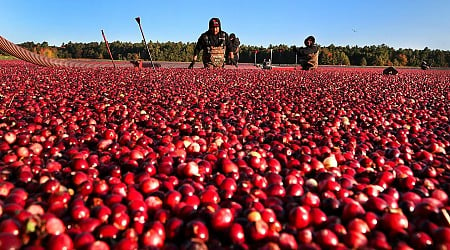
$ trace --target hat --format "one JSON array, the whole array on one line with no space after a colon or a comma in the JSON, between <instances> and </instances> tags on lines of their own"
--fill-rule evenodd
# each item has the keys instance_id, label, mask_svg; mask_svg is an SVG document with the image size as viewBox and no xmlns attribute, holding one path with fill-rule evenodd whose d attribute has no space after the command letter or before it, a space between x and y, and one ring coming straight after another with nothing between
<instances>
[{"instance_id":1,"label":"hat","mask_svg":"<svg viewBox=\"0 0 450 250\"><path fill-rule=\"evenodd\" d=\"M214 27L221 27L220 19L218 18L211 18L209 22L209 27L210 29Z\"/></svg>"}]
</instances>

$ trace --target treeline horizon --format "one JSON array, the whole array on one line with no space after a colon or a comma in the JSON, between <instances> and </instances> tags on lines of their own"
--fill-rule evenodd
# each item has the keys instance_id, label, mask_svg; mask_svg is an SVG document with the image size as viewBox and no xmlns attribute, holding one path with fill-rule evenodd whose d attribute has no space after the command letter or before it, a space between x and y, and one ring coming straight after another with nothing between
<instances>
[{"instance_id":1,"label":"treeline horizon","mask_svg":"<svg viewBox=\"0 0 450 250\"><path fill-rule=\"evenodd\" d=\"M362 47L356 46L336 46L332 44L327 46L320 46L319 60L319 64L324 65L381 66L407 66L418 67L424 60L433 67L450 67L450 51L434 49L432 50L426 47L422 50L414 49L395 49L384 44L367 46ZM73 42L64 43L60 46L49 46L47 42L38 43L30 42L26 42L18 45L28 50L52 58L79 59L111 59L104 42L75 43ZM272 64L295 64L298 59L293 51L294 47L282 44L278 45L269 45L268 47L247 45L244 44L240 46L240 57L239 62L244 63L255 63L255 53L256 55L256 63L260 63L271 58L272 52ZM196 42L156 42L150 41L148 44L153 61L166 61L187 62L191 61ZM146 48L143 43L138 43L116 41L108 43L114 60L149 60L149 56ZM7 55L7 53L0 50L0 54Z\"/></svg>"}]
</instances>

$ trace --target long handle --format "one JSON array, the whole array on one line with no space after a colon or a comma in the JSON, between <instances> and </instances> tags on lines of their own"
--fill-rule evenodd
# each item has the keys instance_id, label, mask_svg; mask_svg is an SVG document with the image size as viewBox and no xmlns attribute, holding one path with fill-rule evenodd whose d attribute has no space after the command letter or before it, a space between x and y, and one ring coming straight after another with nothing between
<instances>
[{"instance_id":1,"label":"long handle","mask_svg":"<svg viewBox=\"0 0 450 250\"><path fill-rule=\"evenodd\" d=\"M104 40L109 54L113 65L114 67L115 68L116 68L113 58L109 45L103 30L101 30L102 34Z\"/></svg>"},{"instance_id":2,"label":"long handle","mask_svg":"<svg viewBox=\"0 0 450 250\"><path fill-rule=\"evenodd\" d=\"M140 17L136 17L135 19L137 22L139 26L143 39L145 45L147 49L150 59L151 64L153 69L155 70L155 67L153 63L152 58L150 51L150 50L146 41L143 30L142 29L140 21Z\"/></svg>"}]
</instances>

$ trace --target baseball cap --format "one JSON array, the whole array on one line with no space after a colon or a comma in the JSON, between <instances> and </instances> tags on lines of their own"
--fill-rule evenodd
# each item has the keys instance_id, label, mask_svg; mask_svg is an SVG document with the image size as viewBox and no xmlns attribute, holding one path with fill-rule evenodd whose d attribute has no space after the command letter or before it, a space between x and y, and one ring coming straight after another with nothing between
<instances>
[{"instance_id":1,"label":"baseball cap","mask_svg":"<svg viewBox=\"0 0 450 250\"><path fill-rule=\"evenodd\" d=\"M220 21L220 19L218 18L212 18L211 20L210 18L209 25L210 28L215 27L219 27L221 26Z\"/></svg>"}]
</instances>

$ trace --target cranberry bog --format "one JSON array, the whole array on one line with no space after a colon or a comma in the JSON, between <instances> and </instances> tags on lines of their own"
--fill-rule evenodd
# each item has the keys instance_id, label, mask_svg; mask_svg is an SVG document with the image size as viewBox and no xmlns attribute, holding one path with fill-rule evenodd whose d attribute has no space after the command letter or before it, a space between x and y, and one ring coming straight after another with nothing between
<instances>
[{"instance_id":1,"label":"cranberry bog","mask_svg":"<svg viewBox=\"0 0 450 250\"><path fill-rule=\"evenodd\" d=\"M449 193L450 189L450 71L436 70L400 69L397 76L384 76L378 68L320 68L315 71L283 71L228 68L216 70L169 68L135 70L129 67L94 69L40 67L17 61L0 61L0 249L308 249L425 249L450 247Z\"/></svg>"}]
</instances>

